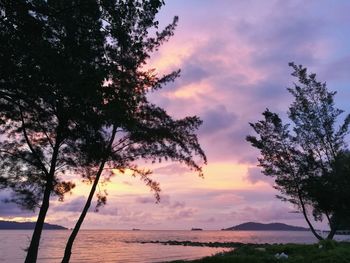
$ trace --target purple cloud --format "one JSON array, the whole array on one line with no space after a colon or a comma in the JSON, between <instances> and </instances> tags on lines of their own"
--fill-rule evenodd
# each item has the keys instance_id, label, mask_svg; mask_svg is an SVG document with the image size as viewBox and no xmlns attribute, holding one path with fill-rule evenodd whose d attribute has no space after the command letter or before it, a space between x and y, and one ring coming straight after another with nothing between
<instances>
[{"instance_id":1,"label":"purple cloud","mask_svg":"<svg viewBox=\"0 0 350 263\"><path fill-rule=\"evenodd\" d=\"M273 186L274 178L267 176L262 173L261 168L257 167L249 167L248 170L246 178L248 181L254 184L255 184L260 181L267 182Z\"/></svg>"},{"instance_id":2,"label":"purple cloud","mask_svg":"<svg viewBox=\"0 0 350 263\"><path fill-rule=\"evenodd\" d=\"M205 136L206 135L215 135L232 126L237 121L237 117L234 113L228 112L225 106L223 105L216 105L216 106L207 110L200 116L203 120L203 124L200 129L200 134Z\"/></svg>"}]
</instances>

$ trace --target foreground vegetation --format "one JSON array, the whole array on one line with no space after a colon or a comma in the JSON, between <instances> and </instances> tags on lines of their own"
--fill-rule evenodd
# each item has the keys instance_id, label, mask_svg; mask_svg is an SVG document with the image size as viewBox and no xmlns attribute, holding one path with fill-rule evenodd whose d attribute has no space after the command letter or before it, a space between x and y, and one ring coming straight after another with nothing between
<instances>
[{"instance_id":1,"label":"foreground vegetation","mask_svg":"<svg viewBox=\"0 0 350 263\"><path fill-rule=\"evenodd\" d=\"M231 251L220 253L210 257L206 257L202 259L191 261L189 262L213 263L223 262L242 263L270 263L274 262L313 263L345 263L350 262L350 242L342 242L338 243L333 241L323 241L318 244L309 245L295 244L284 244L262 245L247 245L239 247ZM282 252L289 256L287 259L277 259L275 255L277 254L281 254ZM189 261L175 261L174 263L188 262Z\"/></svg>"}]
</instances>

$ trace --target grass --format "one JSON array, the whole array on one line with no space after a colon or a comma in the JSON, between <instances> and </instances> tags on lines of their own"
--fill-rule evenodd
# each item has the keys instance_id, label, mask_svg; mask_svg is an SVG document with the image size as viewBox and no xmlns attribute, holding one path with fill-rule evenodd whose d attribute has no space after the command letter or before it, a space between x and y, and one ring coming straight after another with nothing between
<instances>
[{"instance_id":1,"label":"grass","mask_svg":"<svg viewBox=\"0 0 350 263\"><path fill-rule=\"evenodd\" d=\"M271 263L275 262L296 263L350 263L350 243L346 242L323 241L318 244L309 245L295 244L284 244L262 245L250 245L242 246L231 251L220 253L210 257L206 257L202 259L191 261L174 261L173 263L191 262L196 263L228 263L226 262L235 263ZM288 259L276 259L275 254L283 252L288 255Z\"/></svg>"}]
</instances>

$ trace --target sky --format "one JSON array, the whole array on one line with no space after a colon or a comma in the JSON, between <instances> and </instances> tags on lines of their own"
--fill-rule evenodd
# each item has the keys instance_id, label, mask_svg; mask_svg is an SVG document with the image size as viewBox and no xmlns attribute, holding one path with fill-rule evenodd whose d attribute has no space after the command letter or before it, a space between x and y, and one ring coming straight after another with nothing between
<instances>
[{"instance_id":1,"label":"sky","mask_svg":"<svg viewBox=\"0 0 350 263\"><path fill-rule=\"evenodd\" d=\"M197 114L204 122L197 134L208 159L208 164L204 168L204 178L176 163L164 163L153 165L146 163L141 164L154 170L153 178L159 182L162 190L160 203L156 204L154 196L139 179L126 174L116 174L108 185L100 185L100 191L107 190L108 196L107 205L96 212L91 209L82 226L86 229L189 229L196 227L207 229L221 229L247 221L268 222L282 222L306 227L303 217L295 211L294 207L275 198L278 193L273 187L273 180L261 174L257 164L258 153L244 139L249 134L253 134L249 124L260 119L261 113L267 108L284 116L292 97L285 88L293 86L293 80L288 62L301 64L317 75L319 81L326 81L329 89L338 92L335 98L336 106L350 113L350 90L348 86L350 78L350 20L348 16L350 1L310 0L306 1L292 0L254 0L168 0L157 16L162 27L171 22L175 15L179 16L179 23L174 36L153 55L148 66L156 68L160 75L181 68L181 76L173 83L149 95L150 100L165 109L177 119ZM73 227L91 186L75 181L78 185L63 203L53 197L47 217L47 222ZM14 205L0 202L0 218L24 221L37 219L35 213L21 210ZM8 194L0 191L0 200Z\"/></svg>"}]
</instances>

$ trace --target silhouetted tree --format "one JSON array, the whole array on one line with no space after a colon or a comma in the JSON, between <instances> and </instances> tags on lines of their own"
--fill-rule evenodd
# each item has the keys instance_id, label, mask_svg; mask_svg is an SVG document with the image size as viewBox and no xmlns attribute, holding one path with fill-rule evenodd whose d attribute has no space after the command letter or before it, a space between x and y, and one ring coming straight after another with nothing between
<instances>
[{"instance_id":1,"label":"silhouetted tree","mask_svg":"<svg viewBox=\"0 0 350 263\"><path fill-rule=\"evenodd\" d=\"M162 31L157 33L158 23L154 17L164 2L159 0L139 1L94 0L56 1L0 0L0 119L1 125L0 188L11 188L12 200L22 206L33 209L40 206L38 218L25 262L36 262L40 238L51 195L56 194L61 200L75 185L64 180L65 173L82 175L93 183L87 203L67 246L66 255L70 256L70 248L88 209L101 175L108 179L104 168L131 169L154 191L158 199L160 187L149 177L150 171L136 166L133 162L141 157L154 161L167 159L183 162L201 174L201 168L195 160L195 155L206 162L205 156L199 145L194 132L202 122L196 117L188 117L175 121L162 109L148 102L146 94L161 87L178 76L178 71L159 77L151 70L144 70L143 67L151 52L155 50L173 34L177 19ZM98 205L107 201L104 195L98 194Z\"/></svg>"},{"instance_id":2,"label":"silhouetted tree","mask_svg":"<svg viewBox=\"0 0 350 263\"><path fill-rule=\"evenodd\" d=\"M333 97L337 93L328 91L325 83L317 82L315 74L307 74L307 69L290 62L290 66L294 69L293 76L297 77L300 84L288 89L294 98L294 100L289 108L288 116L291 122L290 124L284 124L278 114L270 112L268 109L263 113L264 119L256 123L250 124L259 137L247 136L247 141L260 151L259 164L265 175L275 177L275 187L282 195L278 197L284 201L288 201L297 206L303 214L313 234L319 239L324 239L315 230L309 218L308 211L311 207L314 220L321 220L325 217L328 221L331 230L327 238L332 239L338 227L337 219L342 216L340 207L348 203L345 198L350 189L342 190L344 180L349 180L349 174L342 157L346 149L345 137L348 133L350 118L349 114L345 119L344 123L339 128L335 128L337 119L343 111L338 109L334 105Z\"/></svg>"},{"instance_id":3,"label":"silhouetted tree","mask_svg":"<svg viewBox=\"0 0 350 263\"><path fill-rule=\"evenodd\" d=\"M33 209L40 206L38 217L25 262L36 262L40 238L51 195L55 193L61 198L75 186L69 182L65 182L63 177L66 172L73 172L81 167L81 163L87 163L87 151L83 156L79 154L84 146L102 140L100 132L100 123L97 110L102 101L101 87L105 77L105 66L104 47L105 41L99 7L95 1L45 1L5 0L0 2L0 118L1 146L0 150L1 186L11 188L13 193L12 200L23 206ZM70 7L84 3L79 9Z\"/></svg>"},{"instance_id":4,"label":"silhouetted tree","mask_svg":"<svg viewBox=\"0 0 350 263\"><path fill-rule=\"evenodd\" d=\"M315 205L315 209L319 215L323 211L332 211L332 217L329 219L334 226L333 232L339 229L350 229L350 178L350 154L347 150L346 152L340 152L332 163L332 170L324 174L323 176L310 178L306 185L307 189L306 189Z\"/></svg>"},{"instance_id":5,"label":"silhouetted tree","mask_svg":"<svg viewBox=\"0 0 350 263\"><path fill-rule=\"evenodd\" d=\"M159 78L153 71L143 71L143 67L152 52L172 35L177 22L177 18L163 30L152 37L150 32L157 30L158 23L154 18L164 2L146 0L142 1L101 1L104 12L104 20L109 40L116 44L107 47L108 52L111 56L112 67L106 88L106 98L104 116L107 124L105 128L106 135L104 151L104 157L92 166L87 166L86 174L92 182L92 187L82 212L68 240L62 262L69 262L74 241L90 207L94 195L101 176L108 179L111 174L109 171L113 168L122 171L131 170L133 176L139 176L155 194L156 200L159 200L160 185L150 178L151 170L139 168L134 162L139 159L147 159L153 162L167 160L182 162L202 175L201 168L194 159L196 155L206 163L206 158L198 142L195 132L201 123L198 117L188 117L178 120L174 120L162 109L150 103L146 96L148 92L159 89L165 84L175 79L178 75L178 70ZM97 193L98 206L105 204L107 195Z\"/></svg>"}]
</instances>

